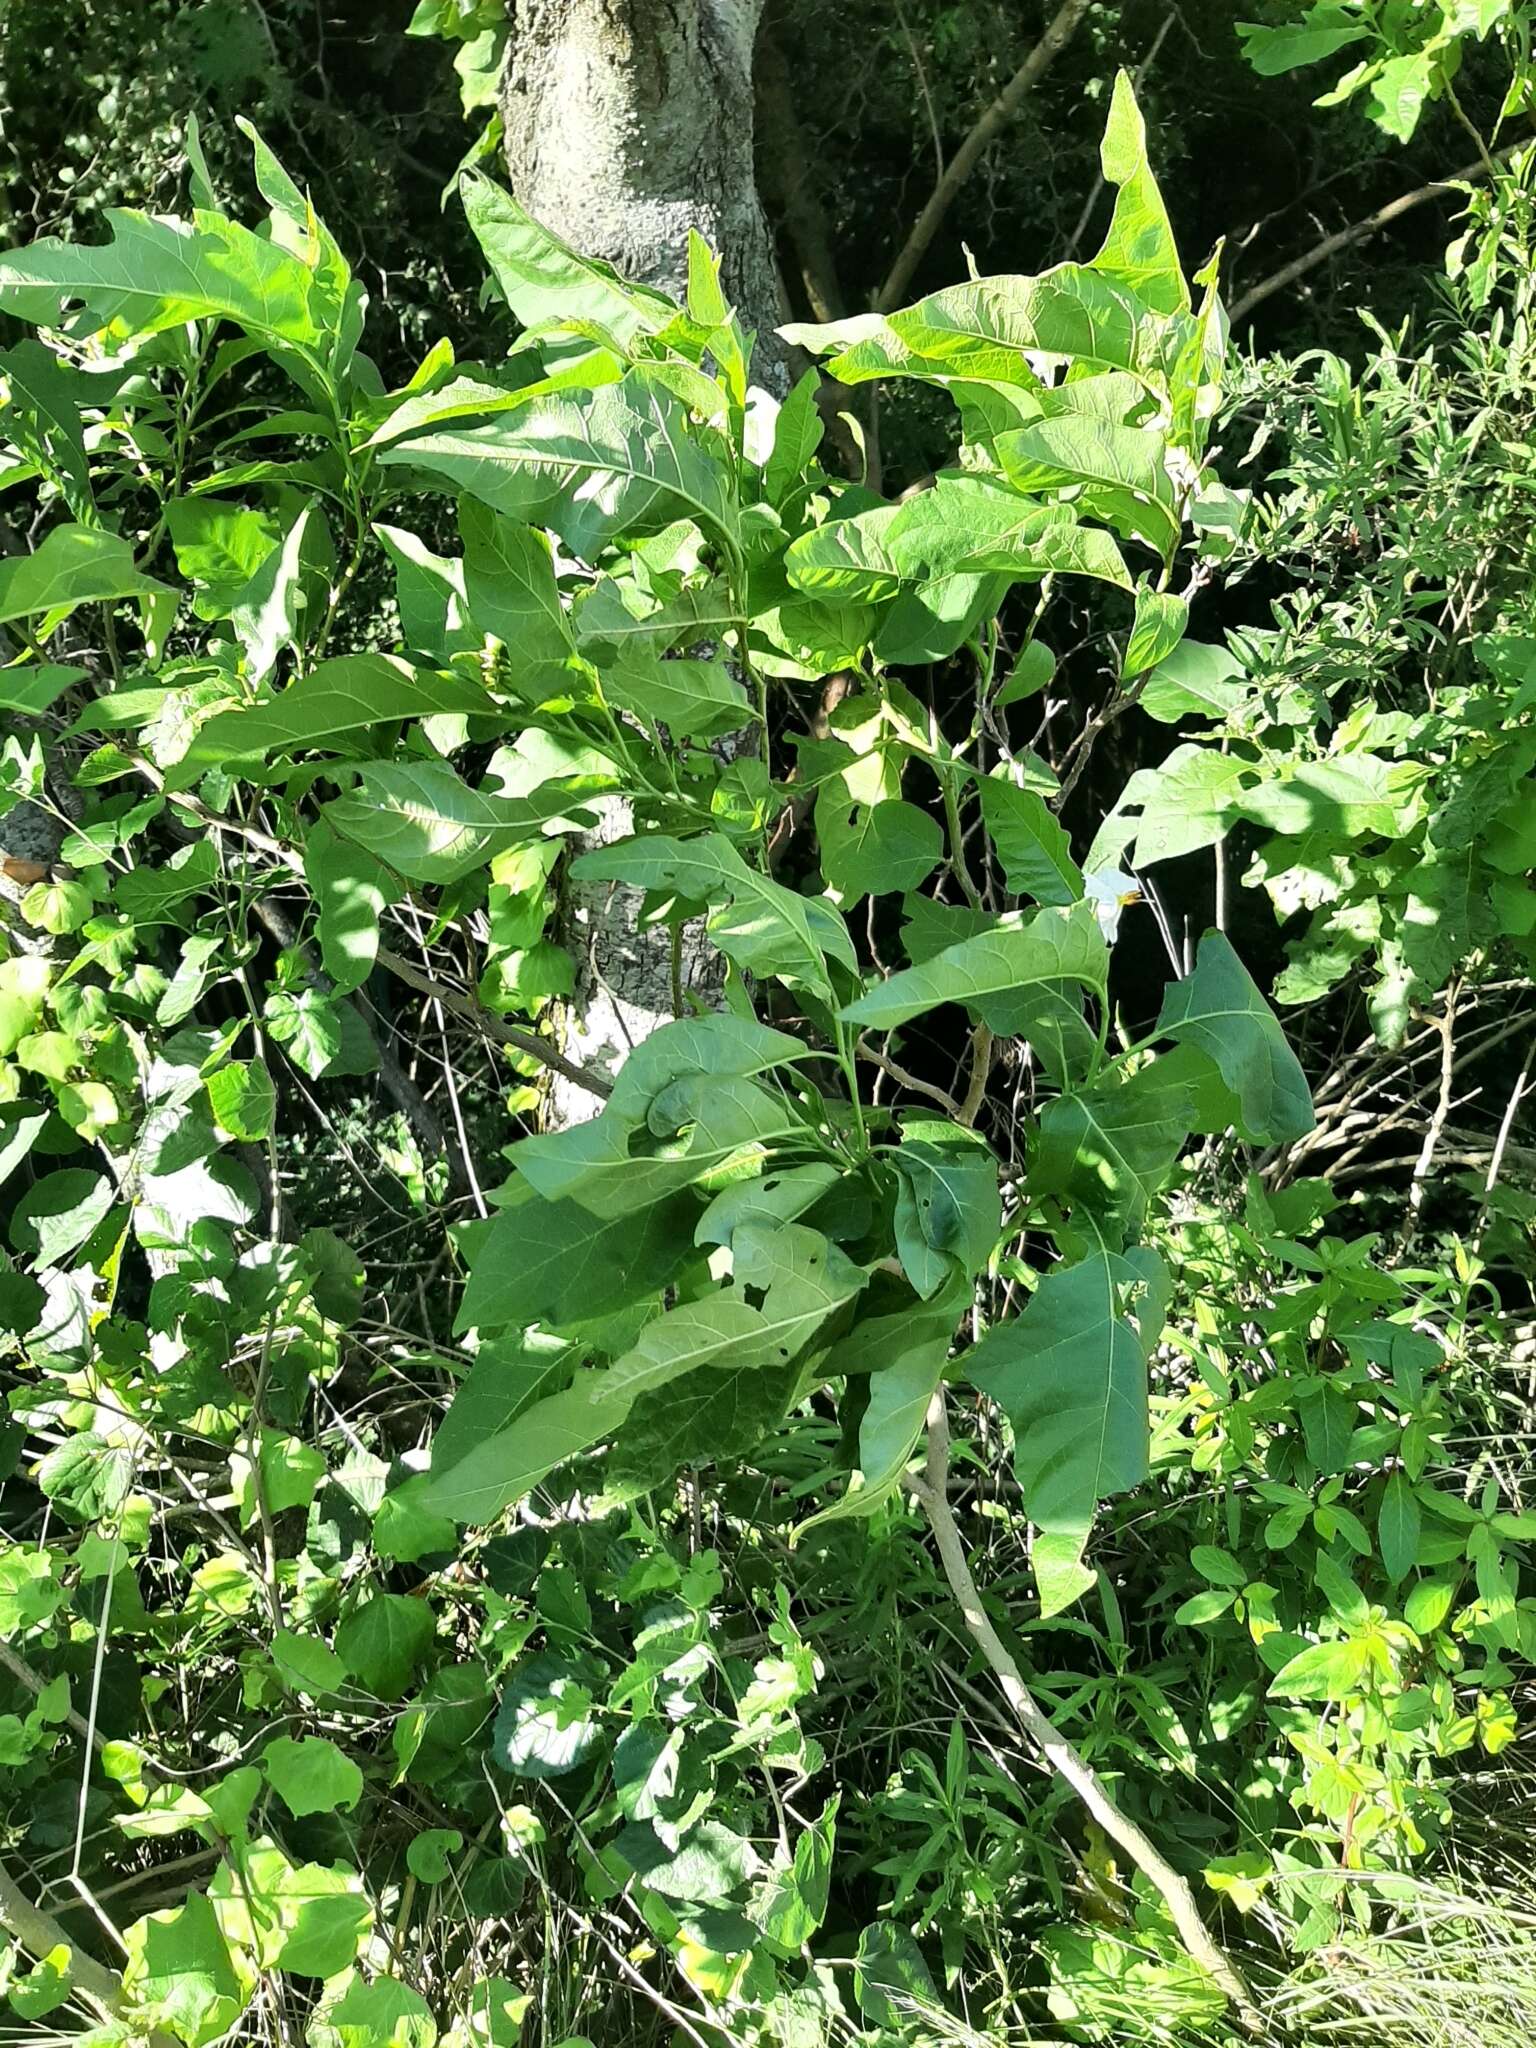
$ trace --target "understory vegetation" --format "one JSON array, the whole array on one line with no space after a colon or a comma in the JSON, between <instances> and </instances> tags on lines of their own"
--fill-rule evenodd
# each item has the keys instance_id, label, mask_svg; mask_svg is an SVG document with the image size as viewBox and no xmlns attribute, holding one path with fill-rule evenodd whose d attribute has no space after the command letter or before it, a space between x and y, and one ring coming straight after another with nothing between
<instances>
[{"instance_id":1,"label":"understory vegetation","mask_svg":"<svg viewBox=\"0 0 1536 2048\"><path fill-rule=\"evenodd\" d=\"M1265 348L1228 318L1230 250L1196 245L1199 103L1168 115L1180 168L1159 183L1161 78L1090 15L1097 88L1073 116L1079 178L1013 267L919 254L898 305L795 304L793 381L768 391L712 250L695 234L680 303L563 244L493 177L503 8L428 0L369 57L335 134L372 136L414 250L347 237L370 164L323 138L335 87L296 7L143 8L136 31L167 65L48 207L17 182L55 46L45 9L3 16L6 207L22 225L0 287L0 2032L90 2048L785 2048L1274 2041L1526 2045L1536 2024L1536 1892L1529 1866L1536 1658L1536 596L1536 181L1529 7L1475 0L1194 10L1232 105L1303 109L1331 187L1351 147L1391 166L1426 128L1478 162L1440 206L1454 238L1428 267L1384 259L1382 301L1311 306ZM659 961L655 1028L607 1063L571 1037L615 927ZM932 120L967 119L980 9L910 10ZM83 9L78 100L113 93L112 10ZM856 230L849 137L830 123L822 204ZM390 63L440 75L401 113ZM207 91L202 122L163 97L186 73Z\"/></svg>"}]
</instances>

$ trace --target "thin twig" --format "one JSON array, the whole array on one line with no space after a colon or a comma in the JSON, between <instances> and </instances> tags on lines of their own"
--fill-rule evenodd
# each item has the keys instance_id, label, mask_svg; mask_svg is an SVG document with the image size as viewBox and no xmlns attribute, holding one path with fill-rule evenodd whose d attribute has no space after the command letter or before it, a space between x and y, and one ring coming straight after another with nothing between
<instances>
[{"instance_id":1,"label":"thin twig","mask_svg":"<svg viewBox=\"0 0 1536 2048\"><path fill-rule=\"evenodd\" d=\"M997 140L1032 89L1071 40L1088 8L1090 0L1063 0L1057 12L999 94L982 113L951 158L873 301L875 312L889 312L899 304L915 272L955 198L990 145Z\"/></svg>"},{"instance_id":2,"label":"thin twig","mask_svg":"<svg viewBox=\"0 0 1536 2048\"><path fill-rule=\"evenodd\" d=\"M945 1575L971 1635L997 1679L1020 1726L1053 1771L1071 1787L1103 1832L1123 1850L1159 1893L1187 1951L1222 1991L1247 2029L1262 2034L1265 2024L1243 1979L1207 1929L1188 1883L1162 1856L1145 1832L1119 1809L1097 1772L1040 1708L982 1604L948 1497L949 1435L942 1389L929 1406L926 1475L909 1483L933 1530Z\"/></svg>"},{"instance_id":3,"label":"thin twig","mask_svg":"<svg viewBox=\"0 0 1536 2048\"><path fill-rule=\"evenodd\" d=\"M1409 1195L1409 1215L1402 1239L1403 1249L1407 1249L1417 1231L1425 1188L1439 1142L1451 1110L1456 1054L1455 1042L1458 990L1454 981L1446 991L1444 1012L1438 1023L1441 1042L1439 1085L1435 1108L1426 1130L1421 1150L1412 1174Z\"/></svg>"},{"instance_id":4,"label":"thin twig","mask_svg":"<svg viewBox=\"0 0 1536 2048\"><path fill-rule=\"evenodd\" d=\"M1492 1196L1497 1183L1519 1105L1529 1086L1532 1066L1536 1053L1534 1049L1527 1053L1508 1100L1492 1151L1479 1210L1474 1242L1477 1247L1481 1246Z\"/></svg>"},{"instance_id":5,"label":"thin twig","mask_svg":"<svg viewBox=\"0 0 1536 2048\"><path fill-rule=\"evenodd\" d=\"M1263 301L1295 282L1335 254L1356 245L1415 208L1435 198L1456 185L1480 180L1489 176L1489 166L1476 161L1398 197L1357 222L1330 235L1256 285L1233 304L1229 317L1234 324L1248 316ZM1525 144L1515 144L1498 153L1491 163L1494 169L1511 158Z\"/></svg>"},{"instance_id":6,"label":"thin twig","mask_svg":"<svg viewBox=\"0 0 1536 2048\"><path fill-rule=\"evenodd\" d=\"M595 1069L571 1062L539 1036L510 1023L473 998L448 988L383 945L377 952L377 964L410 986L441 1004L443 1008L465 1018L496 1042L525 1053L592 1094L605 1099L613 1093L613 1083Z\"/></svg>"}]
</instances>

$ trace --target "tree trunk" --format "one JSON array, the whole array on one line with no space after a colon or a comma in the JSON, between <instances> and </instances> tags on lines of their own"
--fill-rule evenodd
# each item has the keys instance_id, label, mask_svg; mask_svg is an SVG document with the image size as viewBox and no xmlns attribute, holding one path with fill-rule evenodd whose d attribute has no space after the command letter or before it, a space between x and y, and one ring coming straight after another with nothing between
<instances>
[{"instance_id":1,"label":"tree trunk","mask_svg":"<svg viewBox=\"0 0 1536 2048\"><path fill-rule=\"evenodd\" d=\"M515 195L534 217L583 253L604 259L636 281L685 297L688 231L695 228L721 257L723 287L746 328L755 330L754 378L779 396L787 386L785 350L775 331L784 316L772 242L757 195L754 174L752 64L761 0L509 0L511 38L501 97L506 165ZM638 926L639 892L611 885L583 886L566 878L562 935L576 960L576 985L562 1047L578 1063L612 1072L632 1048L673 1015L677 989L709 1007L719 1000L719 962L698 928L685 928L676 961L670 931ZM597 1098L558 1074L552 1079L545 1120L558 1127L590 1117L600 1106ZM609 798L593 843L628 837L633 825L628 803Z\"/></svg>"},{"instance_id":2,"label":"tree trunk","mask_svg":"<svg viewBox=\"0 0 1536 2048\"><path fill-rule=\"evenodd\" d=\"M696 228L722 257L725 291L759 339L758 376L783 357L774 332L783 316L773 249L754 182L752 63L761 0L510 0L512 33L501 98L506 162L513 189L532 215L584 253L606 259L625 275L683 298L688 230Z\"/></svg>"}]
</instances>

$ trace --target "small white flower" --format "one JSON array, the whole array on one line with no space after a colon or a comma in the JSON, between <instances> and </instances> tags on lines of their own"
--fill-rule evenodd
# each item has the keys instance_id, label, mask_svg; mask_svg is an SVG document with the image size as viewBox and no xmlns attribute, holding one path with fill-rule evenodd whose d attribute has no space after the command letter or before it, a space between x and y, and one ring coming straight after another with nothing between
<instances>
[{"instance_id":1,"label":"small white flower","mask_svg":"<svg viewBox=\"0 0 1536 2048\"><path fill-rule=\"evenodd\" d=\"M1142 890L1136 878L1117 869L1105 867L1088 873L1085 877L1085 898L1094 904L1099 925L1107 943L1113 944L1116 939L1123 910L1128 905L1142 900Z\"/></svg>"}]
</instances>

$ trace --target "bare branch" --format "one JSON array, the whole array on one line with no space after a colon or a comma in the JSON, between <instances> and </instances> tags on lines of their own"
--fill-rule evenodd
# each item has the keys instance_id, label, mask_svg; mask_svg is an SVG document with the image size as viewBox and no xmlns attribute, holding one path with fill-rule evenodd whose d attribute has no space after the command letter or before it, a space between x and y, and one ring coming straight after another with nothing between
<instances>
[{"instance_id":1,"label":"bare branch","mask_svg":"<svg viewBox=\"0 0 1536 2048\"><path fill-rule=\"evenodd\" d=\"M1432 181L1383 205L1361 220L1330 235L1247 291L1229 310L1233 324L1247 317L1260 303L1289 286L1334 255L1361 242L1409 212L1462 183L1478 182L1526 145L1516 143L1498 154L1489 165L1477 161L1450 173L1446 178Z\"/></svg>"},{"instance_id":2,"label":"bare branch","mask_svg":"<svg viewBox=\"0 0 1536 2048\"><path fill-rule=\"evenodd\" d=\"M1040 1708L985 1609L968 1564L964 1544L948 1499L949 1435L942 1389L929 1407L926 1471L921 1482L909 1482L932 1527L948 1583L971 1635L997 1679L1018 1722L1050 1768L1071 1787L1098 1825L1125 1853L1158 1891L1188 1952L1226 1996L1244 2026L1252 2032L1264 2033L1264 2023L1242 1978L1208 1931L1188 1883L1162 1856L1145 1832L1119 1809L1097 1772Z\"/></svg>"},{"instance_id":3,"label":"bare branch","mask_svg":"<svg viewBox=\"0 0 1536 2048\"><path fill-rule=\"evenodd\" d=\"M412 988L428 996L456 1015L463 1017L490 1038L505 1046L527 1054L592 1094L605 1099L613 1093L613 1083L595 1069L573 1063L536 1034L509 1023L473 998L448 988L389 949L381 946L377 954L377 963Z\"/></svg>"},{"instance_id":4,"label":"bare branch","mask_svg":"<svg viewBox=\"0 0 1536 2048\"><path fill-rule=\"evenodd\" d=\"M1000 93L983 112L949 162L873 302L876 312L889 312L900 303L912 277L955 198L990 145L999 137L1022 103L1071 40L1088 8L1089 0L1063 0L1056 14Z\"/></svg>"}]
</instances>

